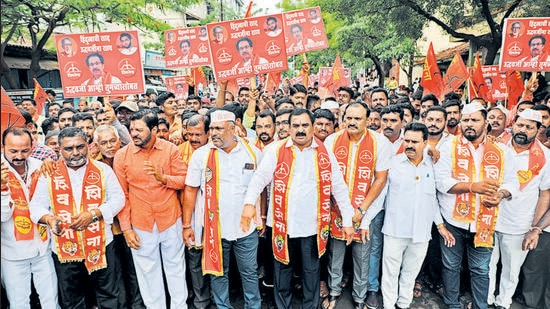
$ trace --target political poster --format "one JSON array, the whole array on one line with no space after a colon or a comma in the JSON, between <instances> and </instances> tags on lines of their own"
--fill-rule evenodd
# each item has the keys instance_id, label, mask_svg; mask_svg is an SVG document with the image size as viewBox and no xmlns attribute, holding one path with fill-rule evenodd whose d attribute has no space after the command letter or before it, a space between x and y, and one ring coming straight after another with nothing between
<instances>
[{"instance_id":1,"label":"political poster","mask_svg":"<svg viewBox=\"0 0 550 309\"><path fill-rule=\"evenodd\" d=\"M288 66L285 45L284 30L282 26L282 14L276 14L207 24L212 61L215 77L217 81L253 76L263 73L286 70Z\"/></svg>"},{"instance_id":2,"label":"political poster","mask_svg":"<svg viewBox=\"0 0 550 309\"><path fill-rule=\"evenodd\" d=\"M211 64L210 49L208 42L208 35L206 26L167 30L164 34L165 38L165 46L166 68L175 68L196 67Z\"/></svg>"},{"instance_id":3,"label":"political poster","mask_svg":"<svg viewBox=\"0 0 550 309\"><path fill-rule=\"evenodd\" d=\"M320 9L320 7L313 7L304 9L286 12L283 13L286 47L287 55L290 56L312 51L324 49L329 47L325 28Z\"/></svg>"},{"instance_id":4,"label":"political poster","mask_svg":"<svg viewBox=\"0 0 550 309\"><path fill-rule=\"evenodd\" d=\"M176 99L186 99L188 96L188 76L171 76L167 77L164 77L165 82L167 91L170 92L174 93Z\"/></svg>"},{"instance_id":5,"label":"political poster","mask_svg":"<svg viewBox=\"0 0 550 309\"><path fill-rule=\"evenodd\" d=\"M503 42L501 50L500 63L500 70L505 71L515 70L522 71L550 71L550 43L546 44L550 39L550 17L531 17L527 18L509 18L505 20L503 32Z\"/></svg>"},{"instance_id":6,"label":"political poster","mask_svg":"<svg viewBox=\"0 0 550 309\"><path fill-rule=\"evenodd\" d=\"M507 89L506 79L507 75L505 71L500 71L499 66L494 65L492 66L482 66L483 77L487 86L488 90L489 101L494 102L501 100L502 101L506 100L508 96Z\"/></svg>"},{"instance_id":7,"label":"political poster","mask_svg":"<svg viewBox=\"0 0 550 309\"><path fill-rule=\"evenodd\" d=\"M144 93L144 78L142 64L140 57L140 48L137 31L119 31L115 32L102 32L75 34L60 34L55 36L56 46L64 97L69 98L88 96L117 96Z\"/></svg>"}]
</instances>

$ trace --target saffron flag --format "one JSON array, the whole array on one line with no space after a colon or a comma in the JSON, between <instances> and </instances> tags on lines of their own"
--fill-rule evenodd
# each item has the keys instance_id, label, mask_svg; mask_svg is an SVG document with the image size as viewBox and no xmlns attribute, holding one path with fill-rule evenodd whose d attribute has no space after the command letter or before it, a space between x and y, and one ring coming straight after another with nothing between
<instances>
[{"instance_id":1,"label":"saffron flag","mask_svg":"<svg viewBox=\"0 0 550 309\"><path fill-rule=\"evenodd\" d=\"M520 97L524 90L524 86L522 77L519 71L507 71L506 84L508 96L507 110L513 110L517 104Z\"/></svg>"},{"instance_id":2,"label":"saffron flag","mask_svg":"<svg viewBox=\"0 0 550 309\"><path fill-rule=\"evenodd\" d=\"M442 76L437 64L437 62L433 46L434 45L430 42L429 48L427 54L425 58L422 76L420 84L423 88L423 94L433 94L437 97L441 97L441 91L443 87Z\"/></svg>"},{"instance_id":3,"label":"saffron flag","mask_svg":"<svg viewBox=\"0 0 550 309\"><path fill-rule=\"evenodd\" d=\"M278 89L281 82L281 72L268 72L266 76L266 82L264 89L268 91L268 93L273 94L275 93L276 89Z\"/></svg>"},{"instance_id":4,"label":"saffron flag","mask_svg":"<svg viewBox=\"0 0 550 309\"><path fill-rule=\"evenodd\" d=\"M33 78L34 82L34 90L33 99L35 100L36 104L37 113L40 115L43 111L44 109L44 105L48 98L46 93L45 91L36 79L37 78Z\"/></svg>"},{"instance_id":5,"label":"saffron flag","mask_svg":"<svg viewBox=\"0 0 550 309\"><path fill-rule=\"evenodd\" d=\"M470 70L469 84L468 85L470 92L470 99L476 97L480 97L487 101L491 101L489 97L489 90L483 75L482 67L480 59L478 54L476 53L474 65Z\"/></svg>"},{"instance_id":6,"label":"saffron flag","mask_svg":"<svg viewBox=\"0 0 550 309\"><path fill-rule=\"evenodd\" d=\"M196 86L197 86L202 83L204 87L205 86L207 85L207 82L204 71L202 67L191 68L191 75L194 81L195 85Z\"/></svg>"},{"instance_id":7,"label":"saffron flag","mask_svg":"<svg viewBox=\"0 0 550 309\"><path fill-rule=\"evenodd\" d=\"M253 1L250 1L249 5L248 6L247 10L244 16L244 18L247 18L252 16L252 13Z\"/></svg>"},{"instance_id":8,"label":"saffron flag","mask_svg":"<svg viewBox=\"0 0 550 309\"><path fill-rule=\"evenodd\" d=\"M445 74L443 78L443 88L440 97L457 89L466 81L469 75L465 65L459 53L457 52L454 57Z\"/></svg>"},{"instance_id":9,"label":"saffron flag","mask_svg":"<svg viewBox=\"0 0 550 309\"><path fill-rule=\"evenodd\" d=\"M4 89L5 88L1 87L1 109L0 107L1 113L1 130L2 134L6 129L13 127L24 127L25 123L25 120L22 115L17 108L12 100Z\"/></svg>"},{"instance_id":10,"label":"saffron flag","mask_svg":"<svg viewBox=\"0 0 550 309\"><path fill-rule=\"evenodd\" d=\"M336 90L341 86L350 86L346 85L345 72L344 68L342 64L341 59L339 54L337 54L335 61L332 68L332 73L329 77L328 81L324 84L324 88L327 88L330 95L334 95Z\"/></svg>"}]
</instances>

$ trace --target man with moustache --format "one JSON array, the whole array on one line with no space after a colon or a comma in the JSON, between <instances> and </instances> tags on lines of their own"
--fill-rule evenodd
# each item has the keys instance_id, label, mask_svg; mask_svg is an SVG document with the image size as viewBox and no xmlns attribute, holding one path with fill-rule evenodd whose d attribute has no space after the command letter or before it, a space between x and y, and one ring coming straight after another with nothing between
<instances>
[{"instance_id":1,"label":"man with moustache","mask_svg":"<svg viewBox=\"0 0 550 309\"><path fill-rule=\"evenodd\" d=\"M44 226L32 223L30 219L29 202L33 196L35 187L40 174L41 161L30 157L32 145L32 138L30 133L27 129L19 128L9 128L2 133L1 191L1 264L2 284L5 289L8 300L12 308L30 308L31 282L31 276L40 299L41 308L58 308L57 279L51 254L49 249L50 243L50 235Z\"/></svg>"},{"instance_id":2,"label":"man with moustache","mask_svg":"<svg viewBox=\"0 0 550 309\"><path fill-rule=\"evenodd\" d=\"M403 119L404 114L402 109L396 105L391 105L382 109L380 115L381 115L382 131L383 133L393 145L393 154L399 154L403 152L402 139L403 139L402 135Z\"/></svg>"},{"instance_id":3,"label":"man with moustache","mask_svg":"<svg viewBox=\"0 0 550 309\"><path fill-rule=\"evenodd\" d=\"M114 164L115 172L126 196L126 204L118 217L127 245L131 248L139 285L144 304L149 308L166 308L165 286L163 282L163 266L165 271L167 286L170 296L170 308L187 308L187 290L185 278L184 246L182 236L181 206L176 191L183 189L187 166L182 163L182 156L174 144L156 137L158 129L158 118L155 112L145 110L134 113L130 118L130 133L134 141L115 153Z\"/></svg>"},{"instance_id":4,"label":"man with moustache","mask_svg":"<svg viewBox=\"0 0 550 309\"><path fill-rule=\"evenodd\" d=\"M381 122L380 115L381 109L371 109L369 117L369 121L368 128L374 131L379 132L379 131L381 127Z\"/></svg>"},{"instance_id":5,"label":"man with moustache","mask_svg":"<svg viewBox=\"0 0 550 309\"><path fill-rule=\"evenodd\" d=\"M458 126L461 115L461 104L459 100L453 100L449 100L443 103L443 106L447 112L447 118L446 131L450 134L455 136L460 134L460 127Z\"/></svg>"},{"instance_id":6,"label":"man with moustache","mask_svg":"<svg viewBox=\"0 0 550 309\"><path fill-rule=\"evenodd\" d=\"M428 95L423 96L421 100L420 101L420 111L419 109L420 117L420 121L424 121L425 117L426 119L426 114L427 110L433 106L437 106L439 105L439 101L436 96L432 94L428 94Z\"/></svg>"},{"instance_id":7,"label":"man with moustache","mask_svg":"<svg viewBox=\"0 0 550 309\"><path fill-rule=\"evenodd\" d=\"M77 113L75 109L68 107L64 107L66 108L61 108L58 113L59 125L59 129L61 130L67 127L73 126L72 125L72 119L73 115Z\"/></svg>"},{"instance_id":8,"label":"man with moustache","mask_svg":"<svg viewBox=\"0 0 550 309\"><path fill-rule=\"evenodd\" d=\"M165 115L165 117L169 124L169 133L170 141L178 145L183 142L181 132L182 127L181 118L177 116L178 112L177 101L174 94L170 92L165 92L158 97L156 101L157 106L160 106Z\"/></svg>"},{"instance_id":9,"label":"man with moustache","mask_svg":"<svg viewBox=\"0 0 550 309\"><path fill-rule=\"evenodd\" d=\"M338 163L333 155L313 134L313 114L305 109L297 108L290 113L290 137L264 150L264 158L251 180L244 200L245 208L241 217L241 229L245 229L256 215L253 205L268 183L273 182L274 186L271 195L272 204L271 211L267 215L267 225L272 227L273 234L272 243L274 255L274 286L276 307L287 309L292 308L292 293L291 282L293 270L296 264L296 259L301 258L302 270L294 270L302 275L303 292L302 307L309 309L318 308L320 285L319 259L324 253L328 239L330 219L330 197L331 193L339 204L343 220L344 238L350 242L353 233L352 220L353 209L350 203L348 190L341 174L338 169Z\"/></svg>"},{"instance_id":10,"label":"man with moustache","mask_svg":"<svg viewBox=\"0 0 550 309\"><path fill-rule=\"evenodd\" d=\"M89 69L91 73L92 77L83 82L82 86L91 85L102 85L101 92L105 91L104 85L111 84L121 84L122 82L119 78L104 70L104 56L97 52L94 52L89 54L86 58L86 64Z\"/></svg>"},{"instance_id":11,"label":"man with moustache","mask_svg":"<svg viewBox=\"0 0 550 309\"><path fill-rule=\"evenodd\" d=\"M254 66L264 64L268 64L269 62L268 60L255 54L253 50L253 43L251 39L247 37L243 37L237 41L236 46L237 51L243 59L237 63L234 67L239 70L236 72L252 70Z\"/></svg>"},{"instance_id":12,"label":"man with moustache","mask_svg":"<svg viewBox=\"0 0 550 309\"><path fill-rule=\"evenodd\" d=\"M388 168L392 154L392 148L389 142L381 135L366 128L369 111L367 104L354 102L348 105L345 111L344 120L347 128L325 139L325 146L332 150L337 160L345 181L348 186L354 213L355 234L352 244L353 268L353 287L352 296L355 308L363 309L367 293L370 248L369 225L381 208L384 197L378 198L385 187ZM342 226L341 210L338 205L334 205L331 217L331 240L329 246L329 280L330 296L323 308L334 308L342 292L343 267L346 248Z\"/></svg>"},{"instance_id":13,"label":"man with moustache","mask_svg":"<svg viewBox=\"0 0 550 309\"><path fill-rule=\"evenodd\" d=\"M507 118L507 111L502 105L498 105L493 107L488 110L488 117L487 115L488 122L491 127L490 133L489 131L487 136L491 136L495 138L495 141L500 142L506 144L512 139L512 134L505 130L506 126Z\"/></svg>"},{"instance_id":14,"label":"man with moustache","mask_svg":"<svg viewBox=\"0 0 550 309\"><path fill-rule=\"evenodd\" d=\"M199 198L196 201L194 211L190 221L196 237L194 242L191 242L186 251L186 261L190 271L194 297L193 303L196 308L209 308L211 294L210 289L210 282L208 276L203 276L202 272L201 259L203 250L202 237L202 233L204 222L204 202L202 198L204 191L198 191ZM183 162L188 165L192 155L196 150L208 143L210 122L208 117L200 114L195 114L188 119L185 124L188 140L177 147L182 154ZM181 204L184 205L183 192L180 195Z\"/></svg>"},{"instance_id":15,"label":"man with moustache","mask_svg":"<svg viewBox=\"0 0 550 309\"><path fill-rule=\"evenodd\" d=\"M540 112L542 117L542 124L538 131L537 138L543 145L547 145L549 142L546 132L550 126L550 106L542 104L538 104L534 106L533 105L532 109Z\"/></svg>"},{"instance_id":16,"label":"man with moustache","mask_svg":"<svg viewBox=\"0 0 550 309\"><path fill-rule=\"evenodd\" d=\"M289 128L290 123L289 122L290 115L293 111L290 109L283 109L277 111L275 123L277 138L278 136L278 140L282 140L286 138L290 135Z\"/></svg>"},{"instance_id":17,"label":"man with moustache","mask_svg":"<svg viewBox=\"0 0 550 309\"><path fill-rule=\"evenodd\" d=\"M531 109L527 109L518 114L512 128L512 139L507 144L512 150L515 168L520 185L519 192L510 200L503 200L499 208L498 218L495 230L495 244L490 263L490 280L488 304L494 304L496 309L504 309L509 308L512 302L512 298L519 280L520 269L527 256L528 252L521 249L522 244L525 234L532 230L535 214L544 211L547 207L550 195L550 152L536 138L538 130L542 124L542 117L540 112ZM497 265L500 258L502 269L498 291L498 295L495 297ZM537 232L542 233L541 228Z\"/></svg>"},{"instance_id":18,"label":"man with moustache","mask_svg":"<svg viewBox=\"0 0 550 309\"><path fill-rule=\"evenodd\" d=\"M369 106L373 109L381 109L387 106L388 104L388 94L386 90L382 88L376 88L371 91L371 106Z\"/></svg>"},{"instance_id":19,"label":"man with moustache","mask_svg":"<svg viewBox=\"0 0 550 309\"><path fill-rule=\"evenodd\" d=\"M265 147L274 141L275 131L275 123L276 119L274 114L269 110L265 110L261 112L256 116L255 129L257 137L255 144L257 148L263 151L264 147Z\"/></svg>"},{"instance_id":20,"label":"man with moustache","mask_svg":"<svg viewBox=\"0 0 550 309\"><path fill-rule=\"evenodd\" d=\"M246 213L248 206L256 210L256 205L244 206L244 194L252 176L261 158L261 152L243 139L236 136L235 114L225 110L216 110L210 114L210 134L212 142L196 150L189 163L189 171L185 182L183 222L184 226L183 237L188 247L202 242L202 271L204 275L210 274L210 284L215 303L220 308L232 308L229 295L229 268L231 252L234 252L242 282L245 302L245 308L261 309L261 302L257 272L257 257L258 235L256 231L257 219L239 227L240 215ZM201 227L192 224L192 214L202 223ZM202 204L202 214L197 211L197 203Z\"/></svg>"},{"instance_id":21,"label":"man with moustache","mask_svg":"<svg viewBox=\"0 0 550 309\"><path fill-rule=\"evenodd\" d=\"M315 118L313 126L314 128L314 135L322 141L324 142L327 137L335 132L335 127L336 119L334 115L329 109L318 109L313 113Z\"/></svg>"},{"instance_id":22,"label":"man with moustache","mask_svg":"<svg viewBox=\"0 0 550 309\"><path fill-rule=\"evenodd\" d=\"M440 235L444 238L446 246L452 246L455 240L452 235L444 226L437 202L433 165L431 160L424 154L424 150L427 145L428 129L424 124L416 122L406 125L404 131L404 153L396 156L391 160L388 175L388 191L386 197L386 205L384 223L382 230L384 241L381 289L385 308L409 308L413 298L413 288L416 276L419 272L422 264L418 262L424 260L428 247L433 223L436 224Z\"/></svg>"},{"instance_id":23,"label":"man with moustache","mask_svg":"<svg viewBox=\"0 0 550 309\"><path fill-rule=\"evenodd\" d=\"M72 127L80 128L87 136L87 141L91 158L95 158L99 154L99 150L96 143L94 141L93 136L95 128L95 121L92 115L85 113L80 112L73 115L72 120L73 122Z\"/></svg>"},{"instance_id":24,"label":"man with moustache","mask_svg":"<svg viewBox=\"0 0 550 309\"><path fill-rule=\"evenodd\" d=\"M139 289L134 265L130 249L126 244L124 237L121 230L119 220L115 217L112 225L113 239L116 255L115 261L117 269L117 281L119 285L119 305L123 308L145 308ZM119 137L117 128L110 125L99 125L93 133L94 141L98 146L99 153L95 159L106 164L111 167L113 166L114 157L116 153L121 147L121 141Z\"/></svg>"},{"instance_id":25,"label":"man with moustache","mask_svg":"<svg viewBox=\"0 0 550 309\"><path fill-rule=\"evenodd\" d=\"M91 281L98 306L102 308L118 308L118 292L116 277L116 270L114 266L115 254L111 226L114 216L124 207L124 195L112 169L103 163L89 159L86 134L79 128L70 127L61 130L58 137L63 160L56 164L52 176L39 178L36 189L30 204L30 217L33 222L47 225L56 236L51 247L61 295L61 308L85 308L85 298L91 285L86 284Z\"/></svg>"},{"instance_id":26,"label":"man with moustache","mask_svg":"<svg viewBox=\"0 0 550 309\"><path fill-rule=\"evenodd\" d=\"M456 241L455 246L449 247L440 242L443 262L443 280L445 287L443 297L445 304L452 309L462 308L459 298L460 286L460 271L464 251L467 247L472 297L472 308L486 309L489 283L489 263L491 256L497 208L503 199L510 199L517 194L518 181L514 171L513 160L509 151L505 146L493 143L486 138L487 124L487 111L478 101L465 105L460 123L461 135L454 138L441 147L441 156L435 166L437 192L441 212L447 228L453 235Z\"/></svg>"}]
</instances>

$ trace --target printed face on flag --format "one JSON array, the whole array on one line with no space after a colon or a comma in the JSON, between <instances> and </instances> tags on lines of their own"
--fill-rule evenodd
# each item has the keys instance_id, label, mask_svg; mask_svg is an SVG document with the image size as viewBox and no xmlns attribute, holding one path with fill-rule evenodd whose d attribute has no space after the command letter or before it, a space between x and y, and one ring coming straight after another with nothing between
<instances>
[{"instance_id":1,"label":"printed face on flag","mask_svg":"<svg viewBox=\"0 0 550 309\"><path fill-rule=\"evenodd\" d=\"M272 15L262 16L209 24L207 25L213 66L216 80L224 80L252 76L264 73L287 70L287 57L284 45L284 31L281 26L282 20L282 14Z\"/></svg>"},{"instance_id":2,"label":"printed face on flag","mask_svg":"<svg viewBox=\"0 0 550 309\"><path fill-rule=\"evenodd\" d=\"M78 34L64 34L55 36L59 64L64 95L67 98L87 96L111 96L135 94L144 92L144 80L142 64L140 56L138 36L137 31L119 31L117 32L105 32Z\"/></svg>"},{"instance_id":3,"label":"printed face on flag","mask_svg":"<svg viewBox=\"0 0 550 309\"><path fill-rule=\"evenodd\" d=\"M506 72L501 72L498 66L482 66L483 77L488 89L489 93L489 101L494 102L501 100L506 100L508 95L507 93L506 80Z\"/></svg>"},{"instance_id":4,"label":"printed face on flag","mask_svg":"<svg viewBox=\"0 0 550 309\"><path fill-rule=\"evenodd\" d=\"M285 37L287 53L289 56L299 54L306 52L328 48L328 41L326 36L326 32L319 7L312 7L283 13L283 17L285 32Z\"/></svg>"},{"instance_id":5,"label":"printed face on flag","mask_svg":"<svg viewBox=\"0 0 550 309\"><path fill-rule=\"evenodd\" d=\"M165 31L165 46L166 68L175 68L194 67L211 64L207 30L205 26L198 26L200 27L195 27L179 29L174 29Z\"/></svg>"},{"instance_id":6,"label":"printed face on flag","mask_svg":"<svg viewBox=\"0 0 550 309\"><path fill-rule=\"evenodd\" d=\"M504 71L516 70L521 71L550 71L550 47L547 41L550 40L550 32L548 31L550 24L550 17L530 17L528 18L509 18L505 20L502 49L500 61L500 69Z\"/></svg>"}]
</instances>

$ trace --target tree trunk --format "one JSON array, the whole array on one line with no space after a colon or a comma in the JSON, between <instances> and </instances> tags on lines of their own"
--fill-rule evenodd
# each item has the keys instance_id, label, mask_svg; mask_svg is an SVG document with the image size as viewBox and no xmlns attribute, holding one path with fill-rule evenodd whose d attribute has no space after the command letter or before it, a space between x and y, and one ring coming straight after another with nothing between
<instances>
[{"instance_id":1,"label":"tree trunk","mask_svg":"<svg viewBox=\"0 0 550 309\"><path fill-rule=\"evenodd\" d=\"M376 68L377 73L378 71L379 81L379 87L383 87L386 74L383 64L377 57L370 55L366 55L366 59L367 58L371 59L374 63Z\"/></svg>"},{"instance_id":2,"label":"tree trunk","mask_svg":"<svg viewBox=\"0 0 550 309\"><path fill-rule=\"evenodd\" d=\"M485 46L487 48L487 52L484 65L493 65L498 51L501 45L500 40L498 40L498 46L496 41L494 44L493 44Z\"/></svg>"},{"instance_id":3,"label":"tree trunk","mask_svg":"<svg viewBox=\"0 0 550 309\"><path fill-rule=\"evenodd\" d=\"M29 77L30 79L35 78L37 77L39 72L41 68L40 67L41 49L36 48L31 51L31 60L29 73Z\"/></svg>"},{"instance_id":4,"label":"tree trunk","mask_svg":"<svg viewBox=\"0 0 550 309\"><path fill-rule=\"evenodd\" d=\"M9 86L9 89L15 89L20 88L17 81L13 76L9 67L5 60L6 59L2 57L1 59L2 73L3 76L7 82Z\"/></svg>"}]
</instances>

